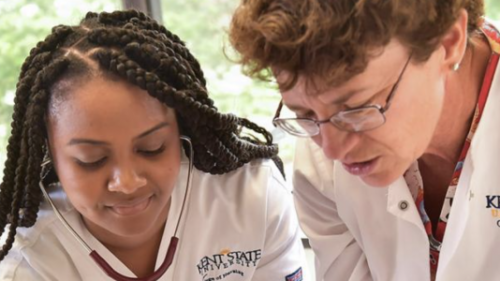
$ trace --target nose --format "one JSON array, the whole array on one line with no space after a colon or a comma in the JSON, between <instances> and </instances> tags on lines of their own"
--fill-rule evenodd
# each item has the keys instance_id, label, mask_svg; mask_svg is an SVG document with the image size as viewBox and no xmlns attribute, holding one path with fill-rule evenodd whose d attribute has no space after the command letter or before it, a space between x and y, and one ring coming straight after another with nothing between
<instances>
[{"instance_id":1,"label":"nose","mask_svg":"<svg viewBox=\"0 0 500 281\"><path fill-rule=\"evenodd\" d=\"M328 159L335 160L341 160L345 159L348 152L352 150L356 143L356 137L354 133L349 132L340 130L330 123L326 123L321 125L320 130L320 134L314 137L313 139L322 149L324 154Z\"/></svg>"},{"instance_id":2,"label":"nose","mask_svg":"<svg viewBox=\"0 0 500 281\"><path fill-rule=\"evenodd\" d=\"M136 192L147 184L147 179L140 175L132 163L123 164L115 169L113 173L112 177L108 183L108 190L114 192L120 192L126 194L132 194Z\"/></svg>"}]
</instances>

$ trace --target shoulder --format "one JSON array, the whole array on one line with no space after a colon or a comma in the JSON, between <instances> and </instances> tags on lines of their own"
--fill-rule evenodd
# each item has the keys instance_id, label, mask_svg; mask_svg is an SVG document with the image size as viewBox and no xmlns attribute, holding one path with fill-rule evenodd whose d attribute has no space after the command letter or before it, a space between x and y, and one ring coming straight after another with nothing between
<instances>
[{"instance_id":1,"label":"shoulder","mask_svg":"<svg viewBox=\"0 0 500 281\"><path fill-rule=\"evenodd\" d=\"M60 227L60 224L48 203L44 201L41 205L38 214L36 223L32 227L26 228L18 228L12 248L4 259L0 263L0 280L47 280L39 276L41 273L37 268L54 268L52 261L57 260L58 250L62 248L60 240L57 235ZM75 210L66 203L66 197L57 190L50 192L54 202L66 216ZM8 229L7 227L0 241L3 244L7 235Z\"/></svg>"},{"instance_id":2,"label":"shoulder","mask_svg":"<svg viewBox=\"0 0 500 281\"><path fill-rule=\"evenodd\" d=\"M193 174L189 202L191 215L206 218L210 216L218 217L218 220L225 218L227 223L232 220L237 220L236 224L246 224L261 227L265 227L270 211L282 209L292 204L291 189L287 184L273 161L269 160L255 160L231 172L220 175L214 175L194 169Z\"/></svg>"},{"instance_id":3,"label":"shoulder","mask_svg":"<svg viewBox=\"0 0 500 281\"><path fill-rule=\"evenodd\" d=\"M45 257L55 248L50 245L55 244L52 242L58 243L54 236L49 233L52 231L45 231L50 227L50 223L48 224L42 218L40 223L37 222L33 227L27 228L18 228L13 245L6 257L0 262L0 280L4 281L9 280L46 280L40 277L38 271L33 267L32 262L39 263L43 261L47 261L47 259L39 259L42 255ZM5 239L8 229L6 229L1 240L2 245L5 241Z\"/></svg>"},{"instance_id":4,"label":"shoulder","mask_svg":"<svg viewBox=\"0 0 500 281\"><path fill-rule=\"evenodd\" d=\"M46 280L36 272L29 264L27 260L22 257L19 253L13 254L9 253L9 254L5 259L0 262L0 281L14 281L37 280Z\"/></svg>"},{"instance_id":5,"label":"shoulder","mask_svg":"<svg viewBox=\"0 0 500 281\"><path fill-rule=\"evenodd\" d=\"M242 192L249 196L259 196L269 188L280 189L285 192L290 190L279 170L273 161L268 159L257 159L259 160L254 160L231 172L219 175L214 175L200 171L195 169L193 172L193 185L196 189L205 188L205 186L213 192L217 190L223 190L231 194L241 193Z\"/></svg>"},{"instance_id":6,"label":"shoulder","mask_svg":"<svg viewBox=\"0 0 500 281\"><path fill-rule=\"evenodd\" d=\"M58 219L50 205L46 200L43 200L37 214L37 219L35 223L32 227L26 228L21 227L17 229L16 239L19 243L21 247L29 247L37 242L42 235L47 236L52 234L59 223ZM64 215L74 214L75 210L60 187L56 186L48 187L49 194L53 202L57 207L60 212Z\"/></svg>"}]
</instances>

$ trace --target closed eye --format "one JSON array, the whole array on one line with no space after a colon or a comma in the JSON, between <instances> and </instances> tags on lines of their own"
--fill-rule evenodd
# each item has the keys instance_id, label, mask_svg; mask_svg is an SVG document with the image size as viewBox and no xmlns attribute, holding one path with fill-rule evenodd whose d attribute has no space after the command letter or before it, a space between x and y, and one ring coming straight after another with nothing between
<instances>
[{"instance_id":1,"label":"closed eye","mask_svg":"<svg viewBox=\"0 0 500 281\"><path fill-rule=\"evenodd\" d=\"M75 159L76 163L81 166L81 167L90 169L94 168L98 168L104 164L107 159L107 157L104 157L99 160L92 162L84 162L78 159Z\"/></svg>"},{"instance_id":2,"label":"closed eye","mask_svg":"<svg viewBox=\"0 0 500 281\"><path fill-rule=\"evenodd\" d=\"M146 156L155 156L160 154L165 151L166 146L164 144L157 149L153 150L138 150L138 152Z\"/></svg>"},{"instance_id":3,"label":"closed eye","mask_svg":"<svg viewBox=\"0 0 500 281\"><path fill-rule=\"evenodd\" d=\"M306 119L314 119L315 117L315 115L313 111L309 111L307 112L298 112L295 114L297 118Z\"/></svg>"},{"instance_id":4,"label":"closed eye","mask_svg":"<svg viewBox=\"0 0 500 281\"><path fill-rule=\"evenodd\" d=\"M354 110L362 108L373 104L372 100L369 100L369 101L362 103L364 104L356 105L343 105L342 111L349 110Z\"/></svg>"}]
</instances>

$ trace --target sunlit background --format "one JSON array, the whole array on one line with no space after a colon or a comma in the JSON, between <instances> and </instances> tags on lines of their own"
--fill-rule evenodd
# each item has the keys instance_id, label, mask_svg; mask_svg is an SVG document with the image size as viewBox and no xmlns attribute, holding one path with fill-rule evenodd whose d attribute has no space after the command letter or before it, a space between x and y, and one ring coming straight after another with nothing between
<instances>
[{"instance_id":1,"label":"sunlit background","mask_svg":"<svg viewBox=\"0 0 500 281\"><path fill-rule=\"evenodd\" d=\"M169 30L180 36L201 64L208 82L209 93L221 111L234 113L252 120L272 131L280 144L281 156L289 168L293 155L293 139L285 136L272 128L271 119L279 102L279 96L273 84L255 81L241 74L240 67L227 59L222 50L226 48L228 54L232 54L227 41L226 30L229 24L232 12L239 1L233 0L147 0L155 3L160 10L155 14L160 16L163 23ZM129 0L15 0L0 0L0 176L2 175L8 136L10 135L10 125L15 89L20 67L30 50L38 41L43 40L53 26L60 24L77 24L87 11L111 11L123 8ZM500 0L486 0L487 16L493 19L500 19Z\"/></svg>"},{"instance_id":2,"label":"sunlit background","mask_svg":"<svg viewBox=\"0 0 500 281\"><path fill-rule=\"evenodd\" d=\"M279 95L272 84L254 81L241 74L240 67L226 58L221 49L228 48L225 31L229 24L232 12L239 1L232 0L143 0L155 4L156 14L168 29L180 37L200 62L208 82L209 93L221 111L234 113L252 120L272 131L280 145L280 154L286 164L288 172L291 166L294 140L275 130L271 124L271 119L279 102ZM52 27L58 24L77 24L87 11L111 11L121 9L132 0L0 0L0 182L3 169L7 139L10 133L10 120L12 112L16 82L21 65L32 47L39 41L44 39ZM500 20L500 0L486 0L486 14L491 19ZM231 49L226 50L231 55Z\"/></svg>"}]
</instances>

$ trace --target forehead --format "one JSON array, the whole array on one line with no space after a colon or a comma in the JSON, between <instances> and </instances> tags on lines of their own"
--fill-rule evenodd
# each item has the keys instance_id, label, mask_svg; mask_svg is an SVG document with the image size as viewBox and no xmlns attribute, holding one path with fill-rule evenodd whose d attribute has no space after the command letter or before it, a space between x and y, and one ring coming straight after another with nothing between
<instances>
[{"instance_id":1,"label":"forehead","mask_svg":"<svg viewBox=\"0 0 500 281\"><path fill-rule=\"evenodd\" d=\"M112 129L123 128L129 127L131 132L135 130L140 131L159 122L163 122L172 117L173 113L168 113L174 110L168 108L151 96L145 91L134 85L120 80L113 80L100 77L96 77L75 86L71 88L68 92L64 93L65 97L61 102L56 102L49 110L49 119L51 124L62 129L67 133L90 133L94 134L105 133Z\"/></svg>"},{"instance_id":2,"label":"forehead","mask_svg":"<svg viewBox=\"0 0 500 281\"><path fill-rule=\"evenodd\" d=\"M374 94L373 90L385 86L389 81L392 82L407 59L409 54L406 48L396 40L392 40L386 47L374 53L365 70L361 73L338 85L328 85L322 80L316 77L310 77L305 73L299 75L296 83L291 89L280 91L285 104L300 102L301 99L308 98L318 99L326 103L336 103L337 100L342 101L348 100L352 96L356 94L370 91ZM286 71L280 71L273 69L278 85L282 84L290 77L290 73Z\"/></svg>"}]
</instances>

